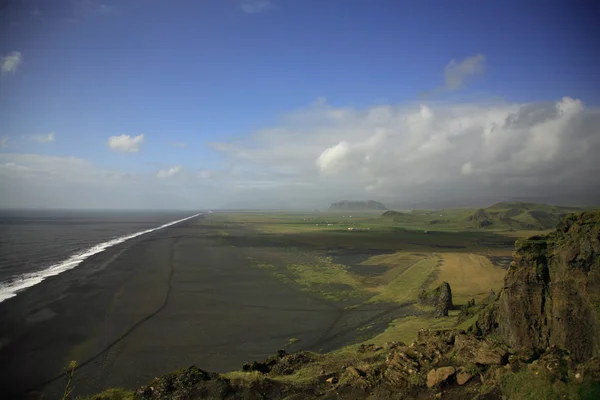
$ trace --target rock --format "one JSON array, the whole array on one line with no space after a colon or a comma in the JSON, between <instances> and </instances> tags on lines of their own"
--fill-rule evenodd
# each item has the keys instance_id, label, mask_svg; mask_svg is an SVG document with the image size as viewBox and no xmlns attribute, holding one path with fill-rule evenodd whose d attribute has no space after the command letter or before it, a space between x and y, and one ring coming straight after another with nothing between
<instances>
[{"instance_id":1,"label":"rock","mask_svg":"<svg viewBox=\"0 0 600 400\"><path fill-rule=\"evenodd\" d=\"M327 379L326 378L326 382L332 384L336 384L338 381L339 380L335 377L331 377Z\"/></svg>"},{"instance_id":2,"label":"rock","mask_svg":"<svg viewBox=\"0 0 600 400\"><path fill-rule=\"evenodd\" d=\"M505 278L504 286L493 308L496 315L484 315L489 321L481 321L485 327L494 329L509 346L519 351L542 352L553 344L569 351L575 361L583 362L600 355L600 316L597 308L600 303L600 210L566 216L553 233L517 241L513 261Z\"/></svg>"},{"instance_id":3,"label":"rock","mask_svg":"<svg viewBox=\"0 0 600 400\"><path fill-rule=\"evenodd\" d=\"M459 385L463 385L469 381L472 377L472 375L465 371L462 371L457 374L456 378Z\"/></svg>"},{"instance_id":4,"label":"rock","mask_svg":"<svg viewBox=\"0 0 600 400\"><path fill-rule=\"evenodd\" d=\"M358 349L357 351L360 353L371 352L376 352L383 349L383 347L378 345L372 344L361 344ZM388 344L389 343L386 343L386 347Z\"/></svg>"},{"instance_id":5,"label":"rock","mask_svg":"<svg viewBox=\"0 0 600 400\"><path fill-rule=\"evenodd\" d=\"M314 354L305 351L292 354L287 354L278 359L274 362L268 359L266 363L268 364L270 372L273 374L284 375L288 375L293 373L301 366L308 363L312 362L314 359Z\"/></svg>"},{"instance_id":6,"label":"rock","mask_svg":"<svg viewBox=\"0 0 600 400\"><path fill-rule=\"evenodd\" d=\"M476 352L475 357L473 361L478 364L485 365L503 365L507 360L507 352L502 349L497 347L493 348L487 344L483 344Z\"/></svg>"},{"instance_id":7,"label":"rock","mask_svg":"<svg viewBox=\"0 0 600 400\"><path fill-rule=\"evenodd\" d=\"M440 384L444 382L451 376L455 373L455 367L440 367L442 368L434 369L430 370L427 376L427 387L431 388Z\"/></svg>"},{"instance_id":8,"label":"rock","mask_svg":"<svg viewBox=\"0 0 600 400\"><path fill-rule=\"evenodd\" d=\"M365 376L365 373L362 371L354 367L350 366L346 368L346 371L352 376L357 378Z\"/></svg>"},{"instance_id":9,"label":"rock","mask_svg":"<svg viewBox=\"0 0 600 400\"><path fill-rule=\"evenodd\" d=\"M448 316L448 310L453 307L452 298L451 287L447 282L443 282L440 286L428 292L424 291L420 294L419 298L420 304L432 306L435 308L434 315L435 318L439 318L443 317Z\"/></svg>"}]
</instances>

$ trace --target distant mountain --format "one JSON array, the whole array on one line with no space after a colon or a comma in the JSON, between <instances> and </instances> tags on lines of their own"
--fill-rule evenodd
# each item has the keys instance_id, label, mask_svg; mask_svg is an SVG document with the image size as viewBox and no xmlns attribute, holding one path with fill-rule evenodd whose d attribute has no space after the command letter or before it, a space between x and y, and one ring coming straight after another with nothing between
<instances>
[{"instance_id":1,"label":"distant mountain","mask_svg":"<svg viewBox=\"0 0 600 400\"><path fill-rule=\"evenodd\" d=\"M331 204L328 210L335 211L340 211L347 210L351 211L372 210L388 210L382 203L375 201L371 200L367 201L349 201L345 200L337 202Z\"/></svg>"}]
</instances>

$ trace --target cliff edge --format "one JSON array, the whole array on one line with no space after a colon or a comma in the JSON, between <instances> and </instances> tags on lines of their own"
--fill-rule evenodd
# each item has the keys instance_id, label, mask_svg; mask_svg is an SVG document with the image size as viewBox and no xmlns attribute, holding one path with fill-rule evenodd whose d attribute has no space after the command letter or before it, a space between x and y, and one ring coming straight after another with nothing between
<instances>
[{"instance_id":1,"label":"cliff edge","mask_svg":"<svg viewBox=\"0 0 600 400\"><path fill-rule=\"evenodd\" d=\"M544 236L536 236L517 242L513 261L506 276L504 287L496 301L483 312L478 321L479 328L483 334L497 333L503 341L516 350L530 354L538 353L554 346L568 350L576 361L586 361L600 354L600 211L592 211L565 217L554 232Z\"/></svg>"}]
</instances>

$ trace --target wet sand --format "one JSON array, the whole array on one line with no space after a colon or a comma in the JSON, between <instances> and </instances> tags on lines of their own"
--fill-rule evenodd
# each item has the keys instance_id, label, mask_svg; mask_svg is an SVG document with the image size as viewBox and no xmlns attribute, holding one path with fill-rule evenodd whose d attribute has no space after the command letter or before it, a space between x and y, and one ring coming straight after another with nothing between
<instances>
[{"instance_id":1,"label":"wet sand","mask_svg":"<svg viewBox=\"0 0 600 400\"><path fill-rule=\"evenodd\" d=\"M263 359L286 345L291 338L301 339L287 348L289 352L304 349L328 351L355 341L359 327L369 324L383 328L386 320L410 313L409 307L370 306L348 311L282 283L261 269L253 266L241 250L228 244L201 222L201 217L130 240L89 258L76 268L54 277L0 304L0 386L8 398L17 398L34 389L54 399L64 388L63 368L72 359L83 365L76 371L75 394L89 394L111 387L136 388L157 376L193 364L205 370L220 372L237 369L245 362Z\"/></svg>"}]
</instances>

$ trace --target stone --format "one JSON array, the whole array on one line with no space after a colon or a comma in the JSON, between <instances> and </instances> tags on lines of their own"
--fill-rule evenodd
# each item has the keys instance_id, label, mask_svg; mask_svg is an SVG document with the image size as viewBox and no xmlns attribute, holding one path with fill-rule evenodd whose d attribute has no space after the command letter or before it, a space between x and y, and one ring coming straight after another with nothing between
<instances>
[{"instance_id":1,"label":"stone","mask_svg":"<svg viewBox=\"0 0 600 400\"><path fill-rule=\"evenodd\" d=\"M355 377L357 378L365 376L365 373L362 371L354 367L350 366L346 368L346 370L350 375Z\"/></svg>"},{"instance_id":2,"label":"stone","mask_svg":"<svg viewBox=\"0 0 600 400\"><path fill-rule=\"evenodd\" d=\"M512 348L520 352L526 351L541 352L554 344L569 351L574 361L584 362L600 355L600 339L596 307L600 300L600 211L589 211L565 217L554 232L547 235L539 235L517 241L512 263L504 280L504 286L497 299L488 312L480 314L479 326L484 334L494 331Z\"/></svg>"},{"instance_id":3,"label":"stone","mask_svg":"<svg viewBox=\"0 0 600 400\"><path fill-rule=\"evenodd\" d=\"M338 379L335 377L331 377L327 379L326 380L327 383L334 384L338 382Z\"/></svg>"},{"instance_id":4,"label":"stone","mask_svg":"<svg viewBox=\"0 0 600 400\"><path fill-rule=\"evenodd\" d=\"M420 294L419 299L420 303L424 305L433 306L434 308L434 318L439 318L448 316L448 310L453 308L451 287L447 282L443 282L440 286L433 290L429 291L424 291Z\"/></svg>"},{"instance_id":5,"label":"stone","mask_svg":"<svg viewBox=\"0 0 600 400\"><path fill-rule=\"evenodd\" d=\"M500 348L493 348L488 345L484 345L478 349L475 355L474 362L478 364L485 365L501 365L505 363L507 352Z\"/></svg>"},{"instance_id":6,"label":"stone","mask_svg":"<svg viewBox=\"0 0 600 400\"><path fill-rule=\"evenodd\" d=\"M431 388L440 384L444 382L456 372L454 367L448 366L450 367L443 367L436 369L430 370L427 376L427 387Z\"/></svg>"},{"instance_id":7,"label":"stone","mask_svg":"<svg viewBox=\"0 0 600 400\"><path fill-rule=\"evenodd\" d=\"M462 371L457 374L456 378L459 385L463 385L469 381L473 376L467 372L466 371Z\"/></svg>"}]
</instances>

